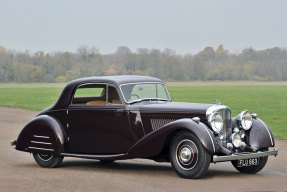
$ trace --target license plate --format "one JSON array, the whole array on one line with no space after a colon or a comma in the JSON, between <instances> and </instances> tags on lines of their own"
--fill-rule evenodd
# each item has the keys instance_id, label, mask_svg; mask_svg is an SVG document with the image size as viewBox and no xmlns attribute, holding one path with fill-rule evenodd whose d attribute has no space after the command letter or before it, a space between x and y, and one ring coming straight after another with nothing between
<instances>
[{"instance_id":1,"label":"license plate","mask_svg":"<svg viewBox=\"0 0 287 192\"><path fill-rule=\"evenodd\" d=\"M236 166L240 167L243 167L257 165L259 164L259 158L254 158L250 159L246 159L238 160L238 165Z\"/></svg>"}]
</instances>

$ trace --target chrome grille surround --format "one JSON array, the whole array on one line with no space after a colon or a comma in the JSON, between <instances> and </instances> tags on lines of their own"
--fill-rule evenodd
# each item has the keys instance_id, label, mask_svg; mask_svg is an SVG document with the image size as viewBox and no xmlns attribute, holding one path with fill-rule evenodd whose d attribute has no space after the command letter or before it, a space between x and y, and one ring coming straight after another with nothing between
<instances>
[{"instance_id":1,"label":"chrome grille surround","mask_svg":"<svg viewBox=\"0 0 287 192\"><path fill-rule=\"evenodd\" d=\"M219 113L223 118L224 124L222 130L223 138L221 141L218 137L218 141L225 147L226 147L228 142L230 142L230 138L232 133L232 120L231 109L228 107L224 105L214 105L206 110L206 116L207 120L211 114L215 113ZM211 127L210 124L209 127Z\"/></svg>"}]
</instances>

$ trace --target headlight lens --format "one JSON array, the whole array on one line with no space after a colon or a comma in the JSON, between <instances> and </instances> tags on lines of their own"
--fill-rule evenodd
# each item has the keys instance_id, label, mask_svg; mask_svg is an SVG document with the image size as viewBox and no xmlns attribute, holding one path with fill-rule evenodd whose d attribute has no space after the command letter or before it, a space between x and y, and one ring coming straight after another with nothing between
<instances>
[{"instance_id":1,"label":"headlight lens","mask_svg":"<svg viewBox=\"0 0 287 192\"><path fill-rule=\"evenodd\" d=\"M218 113L212 113L214 114L210 115L209 120L209 122L214 132L215 131L216 133L220 133L223 127L223 120L222 116Z\"/></svg>"},{"instance_id":2,"label":"headlight lens","mask_svg":"<svg viewBox=\"0 0 287 192\"><path fill-rule=\"evenodd\" d=\"M253 120L251 115L249 111L245 110L243 111L239 114L237 119L240 126L245 130L249 130L252 126Z\"/></svg>"},{"instance_id":3,"label":"headlight lens","mask_svg":"<svg viewBox=\"0 0 287 192\"><path fill-rule=\"evenodd\" d=\"M231 135L233 145L237 148L240 146L242 141L240 133L233 133L232 136Z\"/></svg>"}]
</instances>

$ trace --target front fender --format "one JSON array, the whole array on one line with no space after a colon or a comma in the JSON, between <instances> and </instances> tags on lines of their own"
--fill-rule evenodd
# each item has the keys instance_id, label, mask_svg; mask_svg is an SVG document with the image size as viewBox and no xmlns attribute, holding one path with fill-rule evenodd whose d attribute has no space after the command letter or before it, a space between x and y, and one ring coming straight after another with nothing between
<instances>
[{"instance_id":1,"label":"front fender","mask_svg":"<svg viewBox=\"0 0 287 192\"><path fill-rule=\"evenodd\" d=\"M40 115L35 118L26 125L22 130L19 135L17 139L16 150L34 153L48 154L59 155L64 151L64 147L65 139L63 130L60 124L56 119L47 115Z\"/></svg>"},{"instance_id":2,"label":"front fender","mask_svg":"<svg viewBox=\"0 0 287 192\"><path fill-rule=\"evenodd\" d=\"M146 135L142 138L135 144L131 147L128 153L133 156L138 157L152 157L158 155L162 150L164 146L167 137L173 132L177 130L188 130L195 134L203 146L210 154L215 154L218 150L218 146L216 145L216 141L212 132L208 129L204 123L197 123L190 119L186 118L171 122L153 131Z\"/></svg>"},{"instance_id":3,"label":"front fender","mask_svg":"<svg viewBox=\"0 0 287 192\"><path fill-rule=\"evenodd\" d=\"M269 126L259 118L255 118L257 119L253 119L253 124L249 134L249 143L254 151L258 151L258 150L270 147L274 147L275 145L275 143L273 135Z\"/></svg>"}]
</instances>

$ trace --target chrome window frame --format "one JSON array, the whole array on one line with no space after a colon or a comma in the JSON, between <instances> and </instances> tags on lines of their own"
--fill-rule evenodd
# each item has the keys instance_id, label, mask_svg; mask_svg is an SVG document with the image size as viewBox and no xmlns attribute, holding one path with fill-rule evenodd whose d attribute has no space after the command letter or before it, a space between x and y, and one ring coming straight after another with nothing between
<instances>
[{"instance_id":1,"label":"chrome window frame","mask_svg":"<svg viewBox=\"0 0 287 192\"><path fill-rule=\"evenodd\" d=\"M77 86L74 90L72 94L73 94L70 102L70 106L86 106L86 104L73 104L74 96L76 92L77 89L82 86L87 85L94 84L92 85L96 84L105 85L105 91L103 91L103 93L106 92L106 104L104 105L89 105L92 106L109 106L118 105L122 105L125 103L123 102L124 100L120 89L120 92L119 89L115 85L111 83L96 82L92 82L90 83L84 83ZM109 104L108 101L108 86L112 86L113 87L117 90L121 103L122 104Z\"/></svg>"}]
</instances>

